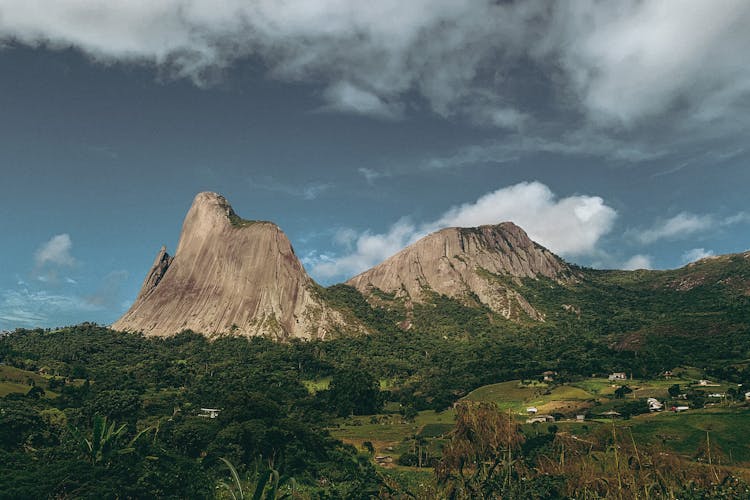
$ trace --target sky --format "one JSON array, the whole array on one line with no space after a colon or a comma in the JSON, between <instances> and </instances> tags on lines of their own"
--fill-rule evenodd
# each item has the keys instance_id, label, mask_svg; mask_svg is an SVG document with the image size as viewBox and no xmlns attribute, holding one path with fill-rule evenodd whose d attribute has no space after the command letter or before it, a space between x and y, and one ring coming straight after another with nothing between
<instances>
[{"instance_id":1,"label":"sky","mask_svg":"<svg viewBox=\"0 0 750 500\"><path fill-rule=\"evenodd\" d=\"M223 193L241 217L274 221L287 233L308 272L323 285L340 282L378 263L420 237L442 227L516 222L535 240L574 264L599 268L675 268L707 256L750 249L749 163L750 101L750 3L744 0L545 1L435 0L163 0L0 0L0 329L59 326L87 321L110 324L130 306L161 244L175 250L183 218L198 191Z\"/></svg>"}]
</instances>

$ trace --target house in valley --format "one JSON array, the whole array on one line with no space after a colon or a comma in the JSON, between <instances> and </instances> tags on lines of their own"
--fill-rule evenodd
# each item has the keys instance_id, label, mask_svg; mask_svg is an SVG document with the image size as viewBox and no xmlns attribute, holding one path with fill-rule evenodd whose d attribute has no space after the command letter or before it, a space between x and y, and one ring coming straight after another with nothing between
<instances>
[{"instance_id":1,"label":"house in valley","mask_svg":"<svg viewBox=\"0 0 750 500\"><path fill-rule=\"evenodd\" d=\"M200 410L201 412L199 416L201 417L214 419L218 417L221 410L220 409L208 408L201 408Z\"/></svg>"},{"instance_id":2,"label":"house in valley","mask_svg":"<svg viewBox=\"0 0 750 500\"><path fill-rule=\"evenodd\" d=\"M647 404L649 408L649 411L654 412L661 411L665 408L664 407L663 403L659 402L656 398L651 397L647 399Z\"/></svg>"}]
</instances>

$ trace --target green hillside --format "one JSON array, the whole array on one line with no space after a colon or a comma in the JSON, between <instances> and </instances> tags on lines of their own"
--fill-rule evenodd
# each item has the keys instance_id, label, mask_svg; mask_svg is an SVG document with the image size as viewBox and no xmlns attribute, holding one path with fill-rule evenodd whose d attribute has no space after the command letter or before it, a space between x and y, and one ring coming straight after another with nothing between
<instances>
[{"instance_id":1,"label":"green hillside","mask_svg":"<svg viewBox=\"0 0 750 500\"><path fill-rule=\"evenodd\" d=\"M190 331L168 338L148 338L87 324L53 330L18 330L0 340L0 497L104 497L113 490L134 498L165 490L184 498L230 498L231 480L253 491L267 474L276 481L260 486L299 498L441 497L455 481L451 455L467 448L460 435L482 418L497 423L516 454L507 469L516 471L492 488L516 488L509 498L542 498L584 490L605 497L614 492L583 473L594 469L611 484L624 478L634 486L658 488L664 498L683 495L683 484L691 484L699 498L712 498L718 477L725 491L747 476L750 452L743 437L750 416L742 388L750 386L750 313L747 255L710 259L678 270L625 272L576 269L577 280L563 284L547 280L504 281L545 315L545 322L507 320L479 304L432 294L426 303L408 304L392 295L374 293L369 299L345 284L316 290L324 299L371 333L338 332L332 340L278 343L264 338L224 337L212 340ZM669 406L689 405L689 412L648 414L646 397L656 397ZM555 423L527 424L527 407L555 417ZM619 452L629 460L659 464L622 473ZM112 443L94 453L88 443L107 437ZM628 379L614 383L606 379L611 372L626 372ZM648 474L655 469L673 470L665 480ZM219 409L214 420L202 408ZM717 382L702 387L700 378ZM239 472L234 477L224 458ZM613 423L611 411L623 417Z\"/></svg>"}]
</instances>

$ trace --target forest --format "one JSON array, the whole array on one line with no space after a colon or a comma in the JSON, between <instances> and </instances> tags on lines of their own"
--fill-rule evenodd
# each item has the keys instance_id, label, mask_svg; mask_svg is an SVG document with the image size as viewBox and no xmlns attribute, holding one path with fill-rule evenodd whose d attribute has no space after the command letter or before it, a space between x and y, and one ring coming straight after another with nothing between
<instances>
[{"instance_id":1,"label":"forest","mask_svg":"<svg viewBox=\"0 0 750 500\"><path fill-rule=\"evenodd\" d=\"M6 380L15 373L16 390L6 390L0 402L0 496L7 498L135 498L150 497L231 498L250 489L272 497L325 498L421 497L433 495L455 498L510 498L551 498L570 495L585 481L581 475L594 455L552 431L533 436L491 405L459 403L453 436L433 465L435 491L416 493L378 468L368 451L333 438L329 430L350 415L376 415L387 404L408 417L424 410L445 411L475 388L498 381L534 377L545 370L555 370L561 380L572 380L617 370L651 375L677 365L704 361L703 353L688 347L670 348L670 356L610 348L606 339L571 321L534 329L510 324L490 324L485 316L447 300L434 322L437 332L392 330L381 333L310 342L275 342L261 338L224 337L212 340L191 331L165 338L148 338L87 324L51 330L18 330L0 339L0 362ZM688 482L647 477L666 496L681 484L690 484L699 499L719 488L740 488L744 483L726 470L696 471ZM750 368L718 362L705 367L706 373L750 386ZM605 433L589 444L605 456L614 443L626 437ZM612 494L611 483L586 486L593 497ZM625 490L644 487L643 469ZM327 379L326 387L311 391L306 382ZM560 463L561 446L568 446L570 461ZM219 409L218 418L207 418L203 408ZM641 450L638 460L659 460ZM482 470L491 459L497 461L491 471ZM486 431L495 437L470 438ZM623 448L624 461L636 459ZM728 341L724 349L736 350L737 345ZM453 336L442 335L443 329L453 329Z\"/></svg>"}]
</instances>

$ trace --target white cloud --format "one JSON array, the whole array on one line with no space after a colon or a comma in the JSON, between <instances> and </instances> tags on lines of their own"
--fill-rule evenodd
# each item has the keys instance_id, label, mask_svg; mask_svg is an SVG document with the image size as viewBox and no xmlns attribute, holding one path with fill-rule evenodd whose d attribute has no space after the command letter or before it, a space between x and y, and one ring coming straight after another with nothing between
<instances>
[{"instance_id":1,"label":"white cloud","mask_svg":"<svg viewBox=\"0 0 750 500\"><path fill-rule=\"evenodd\" d=\"M590 114L597 118L629 125L642 118L657 115L679 104L689 107L706 119L715 118L739 99L746 98L750 89L750 69L745 63L750 34L745 28L750 20L750 4L742 0L723 0L715 3L698 0L625 0L614 3L589 1L557 2L543 40L535 49L538 57L550 57L559 62L573 88Z\"/></svg>"},{"instance_id":2,"label":"white cloud","mask_svg":"<svg viewBox=\"0 0 750 500\"><path fill-rule=\"evenodd\" d=\"M338 82L327 89L324 95L329 104L328 109L339 111L376 116L384 118L396 118L400 117L402 113L401 106L397 104L389 104L375 94L371 92L364 90L348 82Z\"/></svg>"},{"instance_id":3,"label":"white cloud","mask_svg":"<svg viewBox=\"0 0 750 500\"><path fill-rule=\"evenodd\" d=\"M686 212L682 212L668 219L657 222L650 228L639 232L636 237L642 244L650 244L662 239L671 239L685 237L709 229L714 223L714 218L709 215L697 215Z\"/></svg>"},{"instance_id":4,"label":"white cloud","mask_svg":"<svg viewBox=\"0 0 750 500\"><path fill-rule=\"evenodd\" d=\"M649 269L653 269L652 258L650 255L636 254L629 259L622 265L622 269L627 270Z\"/></svg>"},{"instance_id":5,"label":"white cloud","mask_svg":"<svg viewBox=\"0 0 750 500\"><path fill-rule=\"evenodd\" d=\"M438 115L467 115L471 120L513 129L525 123L528 111L518 108L513 82L520 66L531 64L557 91L557 101L566 107L574 96L578 107L595 120L629 125L679 106L689 108L687 115L708 121L720 116L750 94L750 69L745 60L749 40L750 4L743 0L645 0L554 2L543 0L500 2L492 0L323 0L299 2L272 0L163 0L159 2L140 0L23 0L0 0L0 40L56 48L77 47L99 62L134 62L156 66L164 73L208 83L238 59L256 57L264 61L274 78L322 83L327 90L322 95L334 110L396 117L407 105L424 99Z\"/></svg>"},{"instance_id":6,"label":"white cloud","mask_svg":"<svg viewBox=\"0 0 750 500\"><path fill-rule=\"evenodd\" d=\"M40 268L49 264L60 266L74 266L75 260L71 254L72 244L72 240L68 234L60 234L53 237L39 248L35 254L35 264Z\"/></svg>"},{"instance_id":7,"label":"white cloud","mask_svg":"<svg viewBox=\"0 0 750 500\"><path fill-rule=\"evenodd\" d=\"M340 228L335 231L333 240L336 244L347 247L351 247L356 240L358 236L357 232L351 228Z\"/></svg>"},{"instance_id":8,"label":"white cloud","mask_svg":"<svg viewBox=\"0 0 750 500\"><path fill-rule=\"evenodd\" d=\"M658 220L649 229L633 230L627 232L632 235L642 244L650 244L663 239L678 239L719 228L750 222L750 214L743 212L739 212L733 215L721 217L713 214L706 214L700 215L687 212L682 212L670 218Z\"/></svg>"},{"instance_id":9,"label":"white cloud","mask_svg":"<svg viewBox=\"0 0 750 500\"><path fill-rule=\"evenodd\" d=\"M377 264L386 258L394 254L410 243L416 240L421 235L415 226L406 219L401 219L391 227L386 234L373 234L367 231L358 236L351 252L337 257L327 255L320 259L310 259L309 261L312 265L311 274L319 278L326 279L337 277L349 277Z\"/></svg>"},{"instance_id":10,"label":"white cloud","mask_svg":"<svg viewBox=\"0 0 750 500\"><path fill-rule=\"evenodd\" d=\"M480 197L477 201L452 208L437 221L429 226L430 230L448 226L476 226L484 224L493 224L508 220L524 228L531 238L555 252L564 255L580 255L592 252L600 237L610 231L616 217L616 211L605 204L603 199L597 196L577 195L558 199L547 186L539 182L524 182L501 189Z\"/></svg>"},{"instance_id":11,"label":"white cloud","mask_svg":"<svg viewBox=\"0 0 750 500\"><path fill-rule=\"evenodd\" d=\"M750 213L744 212L740 212L736 214L725 218L721 222L722 226L726 226L743 223L750 223Z\"/></svg>"},{"instance_id":12,"label":"white cloud","mask_svg":"<svg viewBox=\"0 0 750 500\"><path fill-rule=\"evenodd\" d=\"M314 182L309 184L302 187L302 195L303 199L308 200L313 200L319 197L323 193L331 188L333 184L327 183Z\"/></svg>"},{"instance_id":13,"label":"white cloud","mask_svg":"<svg viewBox=\"0 0 750 500\"><path fill-rule=\"evenodd\" d=\"M12 329L20 327L51 326L49 322L61 318L67 318L83 313L88 313L97 309L78 297L51 293L44 291L31 291L26 289L0 291L0 328Z\"/></svg>"},{"instance_id":14,"label":"white cloud","mask_svg":"<svg viewBox=\"0 0 750 500\"><path fill-rule=\"evenodd\" d=\"M363 176L368 184L373 185L377 179L392 176L389 172L380 171L364 167L360 167L362 168L358 168L358 172Z\"/></svg>"},{"instance_id":15,"label":"white cloud","mask_svg":"<svg viewBox=\"0 0 750 500\"><path fill-rule=\"evenodd\" d=\"M475 201L451 208L435 221L417 225L406 219L399 220L386 233L374 234L368 231L360 234L350 252L338 257L327 256L325 261L312 262L312 274L323 279L353 275L381 262L414 241L443 227L458 226L469 227L511 221L525 229L531 238L554 252L567 256L590 254L594 252L599 239L610 231L617 215L615 210L605 204L601 197L578 195L558 199L547 186L538 182L524 182L488 193Z\"/></svg>"},{"instance_id":16,"label":"white cloud","mask_svg":"<svg viewBox=\"0 0 750 500\"><path fill-rule=\"evenodd\" d=\"M451 113L457 102L470 93L482 64L502 53L513 38L523 34L518 28L530 7L502 6L488 0L381 0L377 2L349 0L320 0L313 2L289 2L274 0L165 0L157 3L140 0L64 0L60 2L0 0L0 37L31 45L47 45L55 48L78 47L100 62L124 61L152 64L178 76L192 78L200 84L210 82L216 73L241 58L254 55L264 59L272 75L280 79L324 82L328 88L324 95L335 109L386 116L398 113L400 97L415 89L423 95L441 115Z\"/></svg>"},{"instance_id":17,"label":"white cloud","mask_svg":"<svg viewBox=\"0 0 750 500\"><path fill-rule=\"evenodd\" d=\"M642 139L634 138L611 137L589 127L562 132L540 129L532 132L511 134L494 141L462 147L451 155L433 158L427 161L424 169L462 168L484 163L493 163L498 164L517 161L526 154L541 153L549 153L572 156L586 156L600 158L617 162L637 163L659 159L669 153L664 148L655 146Z\"/></svg>"},{"instance_id":18,"label":"white cloud","mask_svg":"<svg viewBox=\"0 0 750 500\"><path fill-rule=\"evenodd\" d=\"M708 257L713 256L714 252L711 250L707 250L703 248L695 248L682 253L682 263L687 264Z\"/></svg>"}]
</instances>

